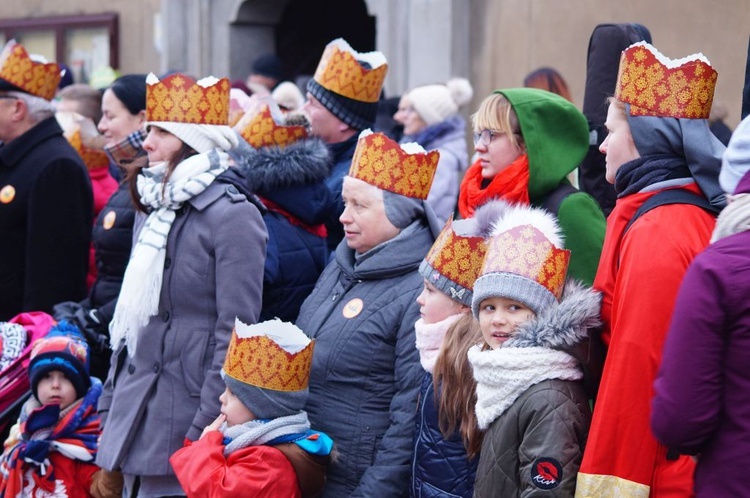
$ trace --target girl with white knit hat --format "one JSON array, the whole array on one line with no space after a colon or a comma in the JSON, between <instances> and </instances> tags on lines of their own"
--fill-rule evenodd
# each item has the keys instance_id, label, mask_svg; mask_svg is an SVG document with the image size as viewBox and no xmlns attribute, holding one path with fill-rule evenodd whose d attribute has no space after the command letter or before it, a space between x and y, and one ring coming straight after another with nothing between
<instances>
[{"instance_id":1,"label":"girl with white knit hat","mask_svg":"<svg viewBox=\"0 0 750 498\"><path fill-rule=\"evenodd\" d=\"M135 224L136 237L110 328L113 360L99 407L104 427L96 463L103 468L123 471L127 497L182 495L183 491L169 463L169 457L187 440L196 441L204 428L220 414L219 396L225 387L220 374L236 317L247 323L255 323L259 317L267 233L258 208L237 187L245 182L229 164L227 151L237 146L237 134L228 126L229 88L228 79L205 78L197 82L181 74L173 74L160 81L152 73L147 79L146 111L148 135L143 144L149 160L149 166L128 174L138 213Z\"/></svg>"},{"instance_id":2,"label":"girl with white knit hat","mask_svg":"<svg viewBox=\"0 0 750 498\"><path fill-rule=\"evenodd\" d=\"M473 286L472 310L482 332L483 344L474 346L467 352L477 383L476 413L479 429L485 430L475 482L474 497L527 495L545 491L554 496L573 496L591 416L588 399L582 383L583 373L581 363L569 352L588 338L588 330L599 323L600 298L598 293L573 281L566 281L570 252L563 249L559 226L553 216L541 209L517 206L511 208L494 224L481 274Z\"/></svg>"}]
</instances>

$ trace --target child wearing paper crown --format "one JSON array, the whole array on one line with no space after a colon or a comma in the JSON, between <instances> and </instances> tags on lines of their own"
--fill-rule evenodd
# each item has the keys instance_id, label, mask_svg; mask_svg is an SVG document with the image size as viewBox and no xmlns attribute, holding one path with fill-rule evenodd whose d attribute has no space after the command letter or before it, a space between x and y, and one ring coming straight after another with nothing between
<instances>
[{"instance_id":1,"label":"child wearing paper crown","mask_svg":"<svg viewBox=\"0 0 750 498\"><path fill-rule=\"evenodd\" d=\"M311 430L306 411L302 410L308 397L308 384L314 344L301 330L292 324L277 319L248 326L237 319L221 374L227 387L220 397L222 414L206 428L198 441L189 444L172 455L170 462L188 497L231 497L242 496L265 497L319 497L325 482L326 467L331 456L333 442L326 434Z\"/></svg>"},{"instance_id":2,"label":"child wearing paper crown","mask_svg":"<svg viewBox=\"0 0 750 498\"><path fill-rule=\"evenodd\" d=\"M106 472L94 464L100 430L97 402L102 391L101 381L88 375L88 346L78 329L63 321L51 329L46 337L36 342L30 355L29 374L33 396L23 406L18 425L12 432L0 462L0 496L9 498L19 496L52 496L87 497L120 496L122 487L121 478L116 474Z\"/></svg>"},{"instance_id":3,"label":"child wearing paper crown","mask_svg":"<svg viewBox=\"0 0 750 498\"><path fill-rule=\"evenodd\" d=\"M414 449L412 460L411 496L429 496L437 490L452 496L471 497L481 441L481 433L477 427L474 409L476 402L476 386L467 358L467 350L481 339L481 333L470 312L473 286L481 268L486 248L485 235L476 224L480 217L468 220L448 221L418 269L424 280L424 289L417 299L420 309L420 317L415 324L416 344L425 373L420 390L417 411Z\"/></svg>"},{"instance_id":4,"label":"child wearing paper crown","mask_svg":"<svg viewBox=\"0 0 750 498\"><path fill-rule=\"evenodd\" d=\"M511 208L494 224L481 274L475 283L471 309L479 324L484 342L469 349L468 356L477 384L476 414L479 428L485 431L476 475L474 497L517 496L545 492L553 496L573 496L591 417L588 400L582 382L583 374L581 364L568 351L588 337L588 329L599 324L600 297L597 293L574 281L565 281L570 255L562 246L559 226L554 218L544 210L518 206Z\"/></svg>"}]
</instances>

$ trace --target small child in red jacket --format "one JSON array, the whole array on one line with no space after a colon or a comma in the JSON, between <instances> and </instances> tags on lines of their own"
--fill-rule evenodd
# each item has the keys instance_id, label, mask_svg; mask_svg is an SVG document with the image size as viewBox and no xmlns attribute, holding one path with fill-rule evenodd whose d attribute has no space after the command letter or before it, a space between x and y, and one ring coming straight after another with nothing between
<instances>
[{"instance_id":1,"label":"small child in red jacket","mask_svg":"<svg viewBox=\"0 0 750 498\"><path fill-rule=\"evenodd\" d=\"M12 430L0 462L0 497L33 496L99 497L108 496L120 496L122 488L117 476L102 470L94 464L100 432L100 423L96 405L103 389L100 381L88 375L88 348L84 339L76 328L66 322L60 322L42 339L36 342L30 356L29 375L33 395L24 406L17 426Z\"/></svg>"},{"instance_id":2,"label":"small child in red jacket","mask_svg":"<svg viewBox=\"0 0 750 498\"><path fill-rule=\"evenodd\" d=\"M325 482L325 473L334 443L327 435L311 430L304 407L308 396L308 384L314 344L301 330L292 324L274 320L248 326L237 320L232 335L222 373L227 388L220 397L222 414L206 428L198 441L190 443L172 455L170 462L188 497L319 497Z\"/></svg>"}]
</instances>

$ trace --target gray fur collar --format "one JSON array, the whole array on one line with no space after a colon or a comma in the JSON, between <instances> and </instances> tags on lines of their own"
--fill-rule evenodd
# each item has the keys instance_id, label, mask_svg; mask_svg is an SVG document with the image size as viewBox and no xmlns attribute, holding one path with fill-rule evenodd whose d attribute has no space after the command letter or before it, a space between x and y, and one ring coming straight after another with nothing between
<instances>
[{"instance_id":1,"label":"gray fur collar","mask_svg":"<svg viewBox=\"0 0 750 498\"><path fill-rule=\"evenodd\" d=\"M588 337L588 330L600 326L601 294L579 282L569 279L566 283L561 302L553 306L533 319L519 326L517 332L502 346L523 348L534 347L542 347L563 350L567 350Z\"/></svg>"},{"instance_id":2,"label":"gray fur collar","mask_svg":"<svg viewBox=\"0 0 750 498\"><path fill-rule=\"evenodd\" d=\"M242 155L239 159L238 164L248 180L248 185L254 192L269 192L288 187L306 185L322 181L328 176L330 167L330 159L328 150L323 142L317 138L308 138L291 144L283 148L273 146L256 149L248 147L244 149Z\"/></svg>"}]
</instances>

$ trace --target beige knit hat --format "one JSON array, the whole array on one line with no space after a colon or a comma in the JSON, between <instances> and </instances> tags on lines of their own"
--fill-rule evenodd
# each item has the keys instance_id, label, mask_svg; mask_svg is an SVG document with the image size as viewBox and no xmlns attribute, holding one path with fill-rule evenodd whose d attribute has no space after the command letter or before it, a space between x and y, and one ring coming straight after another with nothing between
<instances>
[{"instance_id":1,"label":"beige knit hat","mask_svg":"<svg viewBox=\"0 0 750 498\"><path fill-rule=\"evenodd\" d=\"M428 126L439 123L457 114L462 106L468 104L473 95L473 89L469 81L463 78L454 78L443 84L428 85L412 89L407 95L408 100L422 119Z\"/></svg>"}]
</instances>

